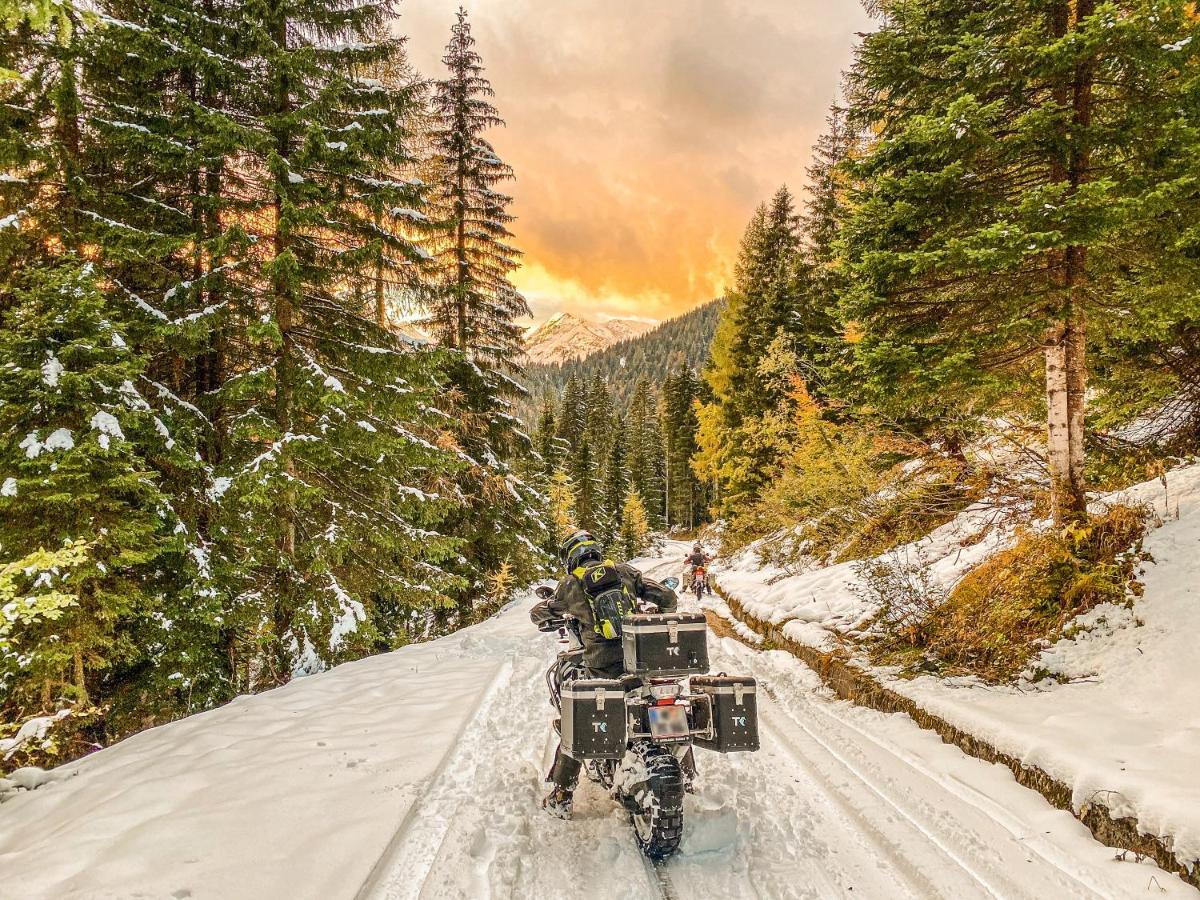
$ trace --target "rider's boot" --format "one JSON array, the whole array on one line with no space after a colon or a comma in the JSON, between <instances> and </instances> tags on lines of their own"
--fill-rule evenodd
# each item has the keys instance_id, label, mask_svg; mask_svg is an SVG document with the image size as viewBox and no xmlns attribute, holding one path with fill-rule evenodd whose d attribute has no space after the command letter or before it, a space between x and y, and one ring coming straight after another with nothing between
<instances>
[{"instance_id":1,"label":"rider's boot","mask_svg":"<svg viewBox=\"0 0 1200 900\"><path fill-rule=\"evenodd\" d=\"M566 821L571 818L573 799L572 791L557 785L548 796L544 798L542 806L549 814Z\"/></svg>"}]
</instances>

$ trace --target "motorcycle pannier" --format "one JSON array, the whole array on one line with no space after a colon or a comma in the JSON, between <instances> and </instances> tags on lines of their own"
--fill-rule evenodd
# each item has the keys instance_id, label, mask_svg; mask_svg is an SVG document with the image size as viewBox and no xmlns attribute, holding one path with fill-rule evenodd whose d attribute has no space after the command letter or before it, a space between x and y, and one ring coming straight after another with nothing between
<instances>
[{"instance_id":1,"label":"motorcycle pannier","mask_svg":"<svg viewBox=\"0 0 1200 900\"><path fill-rule=\"evenodd\" d=\"M708 672L707 627L703 614L681 613L633 615L625 619L622 628L624 666L627 673L651 676L674 676Z\"/></svg>"},{"instance_id":2,"label":"motorcycle pannier","mask_svg":"<svg viewBox=\"0 0 1200 900\"><path fill-rule=\"evenodd\" d=\"M717 675L713 676L693 677L690 681L692 695L707 695L712 705L699 696L693 702L695 729L700 732L707 732L711 726L713 733L711 739L699 734L695 738L695 744L703 748L723 753L759 750L756 680L752 677Z\"/></svg>"},{"instance_id":3,"label":"motorcycle pannier","mask_svg":"<svg viewBox=\"0 0 1200 900\"><path fill-rule=\"evenodd\" d=\"M626 746L626 717L625 694L619 681L606 679L578 679L565 684L562 689L561 726L562 751L576 760L593 759L615 759L623 756Z\"/></svg>"}]
</instances>

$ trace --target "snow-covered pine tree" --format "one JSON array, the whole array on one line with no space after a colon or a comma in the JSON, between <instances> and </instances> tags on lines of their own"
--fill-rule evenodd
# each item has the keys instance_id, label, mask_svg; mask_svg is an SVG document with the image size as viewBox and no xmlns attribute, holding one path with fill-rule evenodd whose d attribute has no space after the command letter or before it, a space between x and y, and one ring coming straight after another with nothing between
<instances>
[{"instance_id":1,"label":"snow-covered pine tree","mask_svg":"<svg viewBox=\"0 0 1200 900\"><path fill-rule=\"evenodd\" d=\"M463 582L442 565L460 546L436 529L456 499L449 477L460 464L434 441L445 421L431 414L439 363L432 353L415 351L378 323L375 292L380 266L398 266L421 255L400 232L378 226L381 212L420 204L410 181L378 176L408 159L399 122L410 97L361 72L388 61L398 50L397 40L380 36L392 12L388 3L282 0L244 9L250 55L260 60L253 78L241 86L262 138L238 162L257 185L244 214L257 249L242 278L248 300L233 312L241 343L223 394L231 424L229 451L218 468L220 574L235 595L238 622L248 638L239 649L239 677L252 684L274 684L328 662L402 642L425 627L424 611L446 603Z\"/></svg>"},{"instance_id":2,"label":"snow-covered pine tree","mask_svg":"<svg viewBox=\"0 0 1200 900\"><path fill-rule=\"evenodd\" d=\"M519 253L509 245L510 197L497 190L499 183L513 179L512 169L501 161L484 133L503 123L490 99L494 94L475 48L465 10L460 8L444 58L449 76L435 83L431 99L428 172L429 189L427 213L432 224L425 244L432 259L434 283L429 293L427 325L442 346L455 356L447 368L452 388L445 411L456 424L454 435L466 466L458 487L466 505L448 525L464 542L459 572L467 581L466 589L458 594L459 609L469 610L490 574L504 563L511 567L516 583L535 574L546 561L540 546L548 540L541 496L517 476L512 462L531 453L532 445L512 411L511 400L525 391L515 379L522 346L522 329L515 321L532 313L509 279L518 264Z\"/></svg>"},{"instance_id":3,"label":"snow-covered pine tree","mask_svg":"<svg viewBox=\"0 0 1200 900\"><path fill-rule=\"evenodd\" d=\"M73 681L92 697L103 680L102 697L111 712L100 725L112 735L228 696L218 645L219 610L200 561L203 553L182 554L183 542L193 540L196 489L203 473L197 453L201 419L159 382L150 348L162 346L168 315L139 310L120 285L152 270L158 280L182 245L171 232L190 231L180 179L165 185L151 136L130 152L142 166L136 181L120 183L120 143L111 134L143 134L132 105L122 104L115 115L102 91L115 85L95 73L106 49L136 27L109 14L86 15L66 8L53 39L34 39L28 31L16 33L4 45L18 77L10 83L0 137L0 166L9 226L0 233L1 295L24 300L1 313L0 329L7 333L25 319L45 343L42 362L61 373L71 392L54 391L54 404L34 393L13 396L5 411L11 423L38 423L51 414L64 420L115 422L103 466L95 469L96 484L121 482L120 469L156 499L152 511L169 540L109 531L114 542L88 545L113 557L125 552L174 553L171 565L129 566L116 575L128 615L83 604L72 615L98 617L97 646L109 644L120 651L84 653ZM64 483L73 486L72 518L57 524L77 533L114 515L120 490L87 492L63 470ZM128 43L121 54L120 82L134 84L148 69ZM85 447L75 427L55 430L62 442ZM5 554L18 551L22 536L0 537ZM93 579L95 596L112 599L93 571L83 573ZM171 224L162 231L145 214L149 209ZM179 157L183 144L171 139L166 156ZM37 355L32 346L11 344L13 353ZM164 42L148 39L154 58L162 55ZM29 490L23 503L39 503L39 491ZM122 501L136 506L143 500L131 492ZM82 351L106 347L110 358ZM140 511L126 517L135 528ZM65 538L89 542L83 533Z\"/></svg>"},{"instance_id":4,"label":"snow-covered pine tree","mask_svg":"<svg viewBox=\"0 0 1200 900\"><path fill-rule=\"evenodd\" d=\"M152 455L187 468L195 448L175 441L136 388L147 364L128 344L120 310L107 301L94 265L67 254L17 272L0 331L0 509L0 561L9 562L44 549L50 551L73 545L87 549L68 573L46 572L46 583L70 599L59 618L20 624L8 638L14 655L4 661L4 702L29 709L52 709L61 698L85 706L96 699L115 700L110 685L127 683L129 672L159 662L173 621L186 616L176 573L189 569L180 522L147 459Z\"/></svg>"},{"instance_id":5,"label":"snow-covered pine tree","mask_svg":"<svg viewBox=\"0 0 1200 900\"><path fill-rule=\"evenodd\" d=\"M87 226L98 264L111 284L110 299L125 309L132 328L126 339L147 359L147 370L136 386L175 444L194 447L190 467L153 460L194 564L176 590L182 607L163 639L164 651L158 665L144 669L144 696L185 698L191 709L226 700L240 689L233 676L237 624L230 615L230 596L212 569L213 551L220 543L215 525L214 471L230 451L223 390L234 367L234 311L250 304L244 275L254 251L242 221L253 173L235 163L261 140L239 90L255 73L246 56L241 16L227 4L181 0L105 0L100 21L90 34L85 74L89 201L93 208Z\"/></svg>"}]
</instances>

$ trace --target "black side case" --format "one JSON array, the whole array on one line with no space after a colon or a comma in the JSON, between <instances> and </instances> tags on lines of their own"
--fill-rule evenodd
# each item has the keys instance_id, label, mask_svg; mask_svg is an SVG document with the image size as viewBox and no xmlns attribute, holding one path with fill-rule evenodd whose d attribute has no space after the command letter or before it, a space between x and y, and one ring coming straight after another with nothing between
<instances>
[{"instance_id":1,"label":"black side case","mask_svg":"<svg viewBox=\"0 0 1200 900\"><path fill-rule=\"evenodd\" d=\"M625 672L650 676L678 676L708 672L707 624L703 614L685 613L666 613L662 614L640 614L625 618L622 623L622 638Z\"/></svg>"},{"instance_id":2,"label":"black side case","mask_svg":"<svg viewBox=\"0 0 1200 900\"><path fill-rule=\"evenodd\" d=\"M759 750L759 741L756 679L748 676L715 675L694 677L690 679L695 729L700 732L712 731L712 738L706 738L703 734L695 735L694 743L703 748L723 753Z\"/></svg>"},{"instance_id":3,"label":"black side case","mask_svg":"<svg viewBox=\"0 0 1200 900\"><path fill-rule=\"evenodd\" d=\"M593 759L617 759L623 755L626 747L626 718L625 695L620 681L607 679L577 679L562 686L561 725L562 751L576 760Z\"/></svg>"}]
</instances>

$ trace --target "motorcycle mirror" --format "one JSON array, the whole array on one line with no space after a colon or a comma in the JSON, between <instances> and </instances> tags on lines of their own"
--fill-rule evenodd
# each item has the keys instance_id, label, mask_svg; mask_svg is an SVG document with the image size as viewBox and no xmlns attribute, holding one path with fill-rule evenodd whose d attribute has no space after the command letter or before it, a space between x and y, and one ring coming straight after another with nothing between
<instances>
[{"instance_id":1,"label":"motorcycle mirror","mask_svg":"<svg viewBox=\"0 0 1200 900\"><path fill-rule=\"evenodd\" d=\"M535 595L541 599L545 600L553 597L555 592L554 588L547 585L539 585L534 591Z\"/></svg>"},{"instance_id":2,"label":"motorcycle mirror","mask_svg":"<svg viewBox=\"0 0 1200 900\"><path fill-rule=\"evenodd\" d=\"M672 576L667 578L663 582L664 586L668 587L668 588L673 590L678 587L680 583L678 578Z\"/></svg>"}]
</instances>

